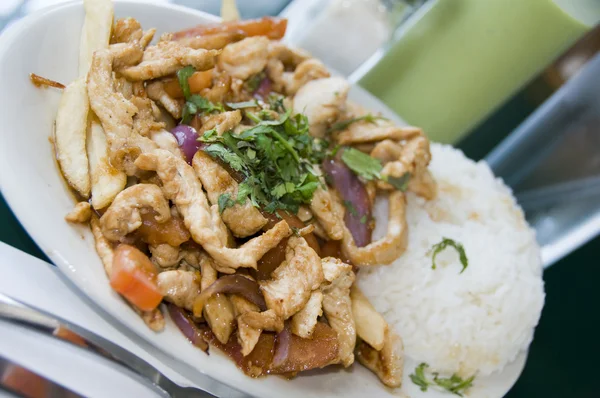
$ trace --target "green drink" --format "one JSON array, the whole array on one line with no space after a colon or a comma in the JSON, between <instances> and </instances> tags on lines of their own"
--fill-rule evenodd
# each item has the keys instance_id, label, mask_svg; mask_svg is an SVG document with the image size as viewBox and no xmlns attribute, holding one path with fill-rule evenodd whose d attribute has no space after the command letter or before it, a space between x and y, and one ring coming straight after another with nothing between
<instances>
[{"instance_id":1,"label":"green drink","mask_svg":"<svg viewBox=\"0 0 600 398\"><path fill-rule=\"evenodd\" d=\"M450 143L455 142L472 128L584 34L590 27L565 12L551 0L435 0L429 9L409 22L404 31L382 60L359 81L362 86L381 99L409 123L423 127L433 140Z\"/></svg>"}]
</instances>

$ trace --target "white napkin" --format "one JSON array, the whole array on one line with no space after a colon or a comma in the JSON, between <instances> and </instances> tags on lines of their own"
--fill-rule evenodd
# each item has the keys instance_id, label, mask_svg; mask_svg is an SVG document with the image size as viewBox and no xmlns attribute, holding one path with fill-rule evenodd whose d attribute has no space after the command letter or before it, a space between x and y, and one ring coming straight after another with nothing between
<instances>
[{"instance_id":1,"label":"white napkin","mask_svg":"<svg viewBox=\"0 0 600 398\"><path fill-rule=\"evenodd\" d=\"M152 365L177 384L188 386L198 386L206 376L198 373L192 377L200 383L195 383L181 374L183 365L168 357L137 336L85 302L85 298L76 293L66 283L56 268L49 264L1 242L0 244L0 293L16 300L22 303L50 313L89 330L127 349ZM185 374L191 373L187 367Z\"/></svg>"}]
</instances>

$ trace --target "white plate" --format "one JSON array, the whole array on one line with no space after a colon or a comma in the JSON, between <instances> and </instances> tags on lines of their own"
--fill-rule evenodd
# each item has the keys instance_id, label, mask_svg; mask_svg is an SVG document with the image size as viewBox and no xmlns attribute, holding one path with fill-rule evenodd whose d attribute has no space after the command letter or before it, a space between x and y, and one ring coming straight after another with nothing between
<instances>
[{"instance_id":1,"label":"white plate","mask_svg":"<svg viewBox=\"0 0 600 398\"><path fill-rule=\"evenodd\" d=\"M62 5L29 16L5 31L0 39L0 108L3 114L0 129L0 189L16 216L40 247L78 288L117 320L168 355L219 381L249 394L262 397L312 397L335 396L355 397L376 396L398 396L402 391L385 389L371 373L360 366L354 366L350 370L330 369L305 375L290 381L277 377L250 379L238 370L233 363L213 349L210 357L192 347L173 324L168 320L166 330L160 333L151 332L121 298L110 289L101 263L94 250L93 239L88 229L67 224L63 217L73 208L73 199L58 172L49 140L51 133L60 94L59 90L35 88L29 81L30 72L65 83L72 81L76 77L80 33L84 12L81 1ZM166 31L176 31L199 23L216 21L214 16L172 5L125 1L116 3L116 17L131 16L137 18L145 28L156 27L159 34ZM500 397L513 385L522 370L527 355L523 354L500 374L478 379L470 395L478 397ZM354 87L350 94L354 100L395 120L401 120L376 99L358 87ZM446 397L449 395L433 391L423 394L407 378L417 364L407 359L403 392L413 397Z\"/></svg>"}]
</instances>

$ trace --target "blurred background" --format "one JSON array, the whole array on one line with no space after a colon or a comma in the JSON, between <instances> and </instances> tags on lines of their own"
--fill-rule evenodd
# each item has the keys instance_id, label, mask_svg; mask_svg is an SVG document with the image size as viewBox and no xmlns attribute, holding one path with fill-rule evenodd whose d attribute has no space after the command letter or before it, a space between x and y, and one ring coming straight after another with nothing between
<instances>
[{"instance_id":1,"label":"blurred background","mask_svg":"<svg viewBox=\"0 0 600 398\"><path fill-rule=\"evenodd\" d=\"M422 126L433 140L456 145L474 160L486 159L497 174L512 187L543 248L545 274L547 300L524 373L508 397L550 396L599 397L600 388L595 381L600 345L594 325L600 323L599 294L595 285L600 278L600 262L600 101L600 0L237 0L242 18L253 18L265 15L282 15L289 18L286 40L308 50L342 75L361 85L383 101L409 123ZM1 198L0 207L0 240L47 260L23 230ZM25 15L64 0L0 0L0 30ZM219 15L220 0L181 0L172 2Z\"/></svg>"}]
</instances>

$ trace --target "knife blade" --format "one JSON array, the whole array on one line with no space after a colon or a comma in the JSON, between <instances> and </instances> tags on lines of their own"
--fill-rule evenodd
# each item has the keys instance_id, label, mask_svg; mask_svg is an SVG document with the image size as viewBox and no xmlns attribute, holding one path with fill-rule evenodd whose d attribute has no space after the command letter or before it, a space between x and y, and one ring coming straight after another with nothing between
<instances>
[{"instance_id":1,"label":"knife blade","mask_svg":"<svg viewBox=\"0 0 600 398\"><path fill-rule=\"evenodd\" d=\"M45 377L12 361L6 357L0 356L0 388L4 389L8 392L29 398L49 398L54 397L59 398L83 398L82 396L48 378Z\"/></svg>"}]
</instances>

